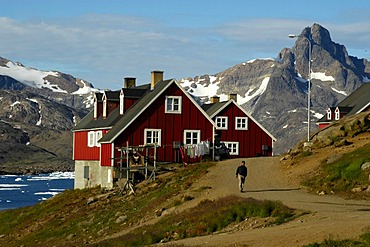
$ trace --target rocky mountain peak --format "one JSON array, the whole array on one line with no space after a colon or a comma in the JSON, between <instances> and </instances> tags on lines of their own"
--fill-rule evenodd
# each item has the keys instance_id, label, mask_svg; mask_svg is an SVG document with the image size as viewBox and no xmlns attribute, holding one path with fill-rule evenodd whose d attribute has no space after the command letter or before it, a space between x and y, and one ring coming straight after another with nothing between
<instances>
[{"instance_id":1,"label":"rocky mountain peak","mask_svg":"<svg viewBox=\"0 0 370 247\"><path fill-rule=\"evenodd\" d=\"M308 80L311 76L311 96L310 100L311 108L310 128L312 133L317 127L315 124L328 107L336 105L357 88L369 80L370 63L365 59L358 59L348 55L345 46L332 41L329 30L316 23L311 26L307 27L299 34L293 48L283 48L276 58L251 60L236 65L212 76L200 76L182 81L183 85L189 85L189 92L197 96L197 91L201 91L204 99L204 92L213 92L209 96L218 95L222 100L230 92L238 94L238 103L278 139L275 148L277 154L285 151L299 140L305 137L307 132L307 102ZM212 78L212 80L199 80L195 78ZM311 74L308 65L311 56ZM310 44L312 49L309 53Z\"/></svg>"}]
</instances>

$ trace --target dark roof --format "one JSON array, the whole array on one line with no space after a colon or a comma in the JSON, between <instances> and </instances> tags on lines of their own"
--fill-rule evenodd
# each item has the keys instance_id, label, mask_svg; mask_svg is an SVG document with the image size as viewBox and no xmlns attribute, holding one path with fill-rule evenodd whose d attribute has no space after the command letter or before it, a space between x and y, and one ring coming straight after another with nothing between
<instances>
[{"instance_id":1,"label":"dark roof","mask_svg":"<svg viewBox=\"0 0 370 247\"><path fill-rule=\"evenodd\" d=\"M106 119L103 119L103 116L101 115L96 119L94 119L94 110L90 111L72 130L73 131L77 131L95 129L101 129L110 128L117 122L120 117L119 110L119 108L116 108L110 113Z\"/></svg>"},{"instance_id":2,"label":"dark roof","mask_svg":"<svg viewBox=\"0 0 370 247\"><path fill-rule=\"evenodd\" d=\"M141 98L148 89L149 88L123 88L122 90L124 94L124 97L127 98Z\"/></svg>"},{"instance_id":3,"label":"dark roof","mask_svg":"<svg viewBox=\"0 0 370 247\"><path fill-rule=\"evenodd\" d=\"M227 101L223 101L225 102L221 102L206 104L204 104L200 107L202 107L204 111L205 110L208 115L212 117L212 115L218 111L220 109L227 103L229 102Z\"/></svg>"},{"instance_id":4,"label":"dark roof","mask_svg":"<svg viewBox=\"0 0 370 247\"><path fill-rule=\"evenodd\" d=\"M96 100L101 102L102 100L103 93L97 92L95 92L95 97L98 99Z\"/></svg>"},{"instance_id":5,"label":"dark roof","mask_svg":"<svg viewBox=\"0 0 370 247\"><path fill-rule=\"evenodd\" d=\"M93 119L94 110L91 111L71 130L74 131L102 128L110 128L118 121L121 116L119 113L119 108L116 108L110 113L106 119L103 119L102 115L97 118L98 119ZM143 96L148 89L150 89L150 84L146 84L138 87L132 88L123 88L124 96L128 98L136 98L138 99ZM120 90L115 91L104 91L109 101L119 101ZM102 100L103 93L97 92L95 94L98 101L101 102Z\"/></svg>"},{"instance_id":6,"label":"dark roof","mask_svg":"<svg viewBox=\"0 0 370 247\"><path fill-rule=\"evenodd\" d=\"M160 93L170 85L176 81L172 79L170 80L166 80L158 82L153 90L148 92L144 94L142 98L135 102L135 104L131 107L128 110L116 123L109 132L100 139L100 142L112 142L115 138L118 135L128 127L131 122L135 120L146 107L151 104L151 103L156 97L160 95Z\"/></svg>"},{"instance_id":7,"label":"dark roof","mask_svg":"<svg viewBox=\"0 0 370 247\"><path fill-rule=\"evenodd\" d=\"M365 108L370 102L370 83L366 83L362 85L346 98L341 102L338 105L338 107L349 107L353 108L348 112L348 115L353 115L359 112Z\"/></svg>"}]
</instances>

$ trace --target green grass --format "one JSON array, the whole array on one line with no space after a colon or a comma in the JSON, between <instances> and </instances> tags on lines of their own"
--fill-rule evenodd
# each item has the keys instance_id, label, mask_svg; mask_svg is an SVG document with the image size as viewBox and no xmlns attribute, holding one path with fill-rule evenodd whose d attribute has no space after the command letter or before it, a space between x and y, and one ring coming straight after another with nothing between
<instances>
[{"instance_id":1,"label":"green grass","mask_svg":"<svg viewBox=\"0 0 370 247\"><path fill-rule=\"evenodd\" d=\"M120 188L111 191L107 191L100 188L96 188L80 190L68 190L32 207L21 208L12 210L0 211L0 246L59 246L83 246L96 243L113 234L130 230L135 226L157 218L158 213L187 202L194 199L198 193L210 188L206 187L190 190L192 183L203 177L209 168L216 163L205 162L200 164L175 168L173 176L157 176L157 179L137 187L135 195L120 195ZM163 239L178 238L207 234L221 229L232 222L243 220L249 215L264 217L269 216L274 217L277 224L283 222L293 215L290 209L278 202L247 200L233 197L223 199L219 201L204 201L195 209L177 215L165 217L153 226L149 225L134 232L130 236L141 236L139 245L144 245L148 243L155 243ZM97 198L93 203L87 204L88 199L92 197ZM112 245L115 241L105 243L103 244ZM116 221L121 216L122 220Z\"/></svg>"},{"instance_id":2,"label":"green grass","mask_svg":"<svg viewBox=\"0 0 370 247\"><path fill-rule=\"evenodd\" d=\"M235 196L230 196L213 201L207 200L202 201L195 207L178 214L166 216L154 225L144 226L137 229L116 239L111 239L97 244L97 246L143 246L160 242L174 240L211 234L221 230L230 224L236 222L244 221L247 217L274 217L275 221L272 223L278 224L286 221L290 219L294 216L293 211L279 202L273 201L260 201L250 198L243 198Z\"/></svg>"},{"instance_id":3,"label":"green grass","mask_svg":"<svg viewBox=\"0 0 370 247\"><path fill-rule=\"evenodd\" d=\"M351 194L351 189L358 187L365 186L369 186L369 170L365 171L361 170L361 165L365 162L370 161L370 144L369 144L344 155L339 159L331 163L323 163L321 166L321 170L320 174L310 178L303 182L303 185L310 187L313 190L317 190L329 192L332 191L336 193L343 194Z\"/></svg>"}]
</instances>

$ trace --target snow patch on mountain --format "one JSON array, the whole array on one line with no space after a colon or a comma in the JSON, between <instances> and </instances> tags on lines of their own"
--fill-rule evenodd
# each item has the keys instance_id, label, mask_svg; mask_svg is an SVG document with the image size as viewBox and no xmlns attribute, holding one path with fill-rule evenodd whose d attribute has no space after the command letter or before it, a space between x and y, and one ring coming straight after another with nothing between
<instances>
[{"instance_id":1,"label":"snow patch on mountain","mask_svg":"<svg viewBox=\"0 0 370 247\"><path fill-rule=\"evenodd\" d=\"M28 68L14 63L10 61L4 66L6 67L0 66L0 74L9 76L22 83L32 87L39 88L48 88L54 92L67 93L67 91L60 88L58 85L52 84L44 78L49 75L53 76L58 77L59 73L50 71L42 71L31 68Z\"/></svg>"},{"instance_id":2,"label":"snow patch on mountain","mask_svg":"<svg viewBox=\"0 0 370 247\"><path fill-rule=\"evenodd\" d=\"M263 79L261 84L259 88L256 91L255 88L251 88L245 93L244 97L242 97L238 98L238 102L237 103L241 105L249 101L255 97L259 96L263 94L267 88L270 78L271 77L267 77ZM255 92L254 93L250 95L250 93L254 91L255 89Z\"/></svg>"},{"instance_id":3,"label":"snow patch on mountain","mask_svg":"<svg viewBox=\"0 0 370 247\"><path fill-rule=\"evenodd\" d=\"M311 75L311 79L315 79L323 81L335 81L334 77L330 76L328 76L324 73L326 72L312 72Z\"/></svg>"},{"instance_id":4,"label":"snow patch on mountain","mask_svg":"<svg viewBox=\"0 0 370 247\"><path fill-rule=\"evenodd\" d=\"M220 97L220 101L225 101L228 99L228 95L224 94L217 94L217 92L219 88L220 80L217 81L218 78L214 76L210 76L210 81L209 85L201 84L199 83L205 80L204 79L200 79L196 81L193 81L186 79L181 80L180 85L185 88L189 87L188 92L191 94L197 97L216 96ZM208 103L210 102L205 102Z\"/></svg>"},{"instance_id":5,"label":"snow patch on mountain","mask_svg":"<svg viewBox=\"0 0 370 247\"><path fill-rule=\"evenodd\" d=\"M71 94L82 95L88 94L92 92L96 92L100 90L93 88L89 86L89 84L82 80L81 81L81 82L84 86L81 88L80 88L76 91Z\"/></svg>"},{"instance_id":6,"label":"snow patch on mountain","mask_svg":"<svg viewBox=\"0 0 370 247\"><path fill-rule=\"evenodd\" d=\"M341 91L336 89L332 87L331 88L332 90L340 94L342 94L346 96L348 96L346 92L345 91Z\"/></svg>"},{"instance_id":7,"label":"snow patch on mountain","mask_svg":"<svg viewBox=\"0 0 370 247\"><path fill-rule=\"evenodd\" d=\"M313 117L318 118L316 119L321 119L324 115L324 114L316 112L312 110L310 112L312 113Z\"/></svg>"}]
</instances>

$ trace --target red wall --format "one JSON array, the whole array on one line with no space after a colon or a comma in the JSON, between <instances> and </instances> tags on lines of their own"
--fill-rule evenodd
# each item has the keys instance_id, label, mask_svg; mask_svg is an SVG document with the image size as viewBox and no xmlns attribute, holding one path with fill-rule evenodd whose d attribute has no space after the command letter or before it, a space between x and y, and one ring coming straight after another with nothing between
<instances>
[{"instance_id":1,"label":"red wall","mask_svg":"<svg viewBox=\"0 0 370 247\"><path fill-rule=\"evenodd\" d=\"M123 132L115 142L115 147L125 147L127 140L130 146L144 145L144 128L162 129L161 136L161 147L157 149L157 161L166 161L170 162L175 160L175 151L173 148L173 142L176 141L183 142L183 133L185 129L197 130L201 130L201 140L212 140L213 126L203 114L199 110L177 86L176 84L173 84L159 97ZM170 96L182 96L182 114L165 114L165 95Z\"/></svg>"},{"instance_id":2,"label":"red wall","mask_svg":"<svg viewBox=\"0 0 370 247\"><path fill-rule=\"evenodd\" d=\"M112 161L111 156L113 144L108 143L104 143L102 144L101 145L101 166L110 166L112 165Z\"/></svg>"},{"instance_id":3,"label":"red wall","mask_svg":"<svg viewBox=\"0 0 370 247\"><path fill-rule=\"evenodd\" d=\"M264 155L272 156L272 138L250 118L248 118L248 130L235 130L235 117L247 117L243 111L238 108L235 104L231 103L216 116L228 116L228 130L221 130L221 141L239 142L239 155L234 157L254 157ZM269 151L265 154L262 149L262 145L269 145Z\"/></svg>"},{"instance_id":4,"label":"red wall","mask_svg":"<svg viewBox=\"0 0 370 247\"><path fill-rule=\"evenodd\" d=\"M74 160L99 160L100 156L100 148L98 147L88 147L88 132L90 131L79 131L73 133L74 143Z\"/></svg>"},{"instance_id":5,"label":"red wall","mask_svg":"<svg viewBox=\"0 0 370 247\"><path fill-rule=\"evenodd\" d=\"M322 124L320 123L318 126L319 129L322 129L328 126L329 124L328 123Z\"/></svg>"},{"instance_id":6,"label":"red wall","mask_svg":"<svg viewBox=\"0 0 370 247\"><path fill-rule=\"evenodd\" d=\"M74 145L73 152L74 152L73 156L74 160L99 160L100 158L100 147L88 147L88 132L90 131L86 130L88 131L82 131L74 132L73 135L74 141ZM108 130L101 130L103 131L103 135L108 132L106 131Z\"/></svg>"}]
</instances>

